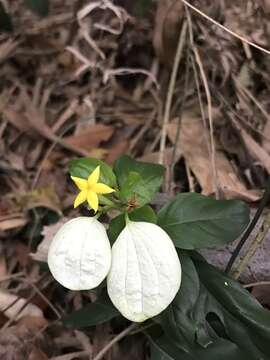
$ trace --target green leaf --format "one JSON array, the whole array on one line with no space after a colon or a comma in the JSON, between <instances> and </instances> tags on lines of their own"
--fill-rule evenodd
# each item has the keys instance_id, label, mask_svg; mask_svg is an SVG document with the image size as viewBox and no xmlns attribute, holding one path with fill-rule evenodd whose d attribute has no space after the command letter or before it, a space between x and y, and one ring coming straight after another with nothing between
<instances>
[{"instance_id":1,"label":"green leaf","mask_svg":"<svg viewBox=\"0 0 270 360\"><path fill-rule=\"evenodd\" d=\"M154 319L162 328L164 332L163 341L173 349L179 351L184 351L191 356L186 355L175 357L181 359L195 359L199 357L205 359L214 359L225 340L228 344L228 353L224 349L224 353L230 359L229 355L236 359L238 354L240 360L244 358L255 360L266 360L270 358L270 312L264 308L237 282L205 262L201 256L193 255L191 260L187 253L178 252L183 270L182 282L179 291L170 306L160 315ZM173 357L174 352L168 351L169 355Z\"/></svg>"},{"instance_id":2,"label":"green leaf","mask_svg":"<svg viewBox=\"0 0 270 360\"><path fill-rule=\"evenodd\" d=\"M115 173L116 173L119 186L121 192L127 202L131 200L135 201L139 206L143 206L151 201L162 183L164 175L165 170L163 166L144 162L140 162L133 159L126 155L124 155L118 159L115 163L114 168Z\"/></svg>"},{"instance_id":3,"label":"green leaf","mask_svg":"<svg viewBox=\"0 0 270 360\"><path fill-rule=\"evenodd\" d=\"M63 324L67 327L76 329L88 327L98 325L106 322L120 315L116 308L113 305L107 296L101 295L99 299L94 302L89 304L82 308L66 316L62 320Z\"/></svg>"},{"instance_id":4,"label":"green leaf","mask_svg":"<svg viewBox=\"0 0 270 360\"><path fill-rule=\"evenodd\" d=\"M189 353L179 353L179 350L164 338L156 342L154 346L152 343L151 350L151 360L210 360L252 360L247 354L242 351L233 343L227 340L220 339L212 344L206 349L200 349L194 350Z\"/></svg>"},{"instance_id":5,"label":"green leaf","mask_svg":"<svg viewBox=\"0 0 270 360\"><path fill-rule=\"evenodd\" d=\"M183 251L182 253L178 251L179 258L181 263L182 271L182 279L180 289L172 303L169 306L160 316L160 323L165 333L171 340L175 341L180 348L186 351L194 346L197 327L195 322L192 316L192 312L199 296L200 288L199 278L192 260Z\"/></svg>"},{"instance_id":6,"label":"green leaf","mask_svg":"<svg viewBox=\"0 0 270 360\"><path fill-rule=\"evenodd\" d=\"M229 340L221 339L214 340L206 349L195 347L188 352L183 351L174 343L163 334L162 334L155 328L147 331L150 338L151 346L151 360L219 360L254 360L250 357L244 352L235 344Z\"/></svg>"},{"instance_id":7,"label":"green leaf","mask_svg":"<svg viewBox=\"0 0 270 360\"><path fill-rule=\"evenodd\" d=\"M161 209L158 215L158 224L167 232L174 242L176 247L184 249L193 249L208 248L226 244L234 240L240 235L247 225L249 221L249 209L243 202L234 200L218 200L195 193L182 193L177 196L170 202Z\"/></svg>"},{"instance_id":8,"label":"green leaf","mask_svg":"<svg viewBox=\"0 0 270 360\"><path fill-rule=\"evenodd\" d=\"M269 359L270 355L270 349L269 345L270 341L270 312L262 307L253 296L236 281L226 274L221 272L204 261L195 260L196 267L201 280L208 291L212 296L220 305L224 309L232 315L228 316L223 314L223 324L229 329L228 334L234 337L239 344L247 349L249 346L249 351L259 357L260 351L268 357L261 357L261 359ZM248 343L248 339L250 339L251 344Z\"/></svg>"},{"instance_id":9,"label":"green leaf","mask_svg":"<svg viewBox=\"0 0 270 360\"><path fill-rule=\"evenodd\" d=\"M49 13L49 1L47 0L24 0L25 3L28 8L29 8L38 15L42 17L45 16L47 16Z\"/></svg>"},{"instance_id":10,"label":"green leaf","mask_svg":"<svg viewBox=\"0 0 270 360\"><path fill-rule=\"evenodd\" d=\"M12 32L13 28L10 16L6 13L5 9L2 3L0 1L0 31L11 32Z\"/></svg>"},{"instance_id":11,"label":"green leaf","mask_svg":"<svg viewBox=\"0 0 270 360\"><path fill-rule=\"evenodd\" d=\"M128 215L131 221L144 221L152 223L156 223L157 221L157 217L154 211L150 206L146 205L142 207L134 210ZM124 228L126 224L125 223L125 214L121 214L111 220L109 225L108 234L109 238L112 244L116 239Z\"/></svg>"},{"instance_id":12,"label":"green leaf","mask_svg":"<svg viewBox=\"0 0 270 360\"><path fill-rule=\"evenodd\" d=\"M99 182L105 183L106 184L114 188L116 187L116 179L115 175L112 170L112 168L102 161L98 159L87 157L82 157L82 158L71 160L69 164L69 171L72 177L73 176L83 178L83 179L87 179L90 174L94 171L97 166L100 166L100 177Z\"/></svg>"}]
</instances>

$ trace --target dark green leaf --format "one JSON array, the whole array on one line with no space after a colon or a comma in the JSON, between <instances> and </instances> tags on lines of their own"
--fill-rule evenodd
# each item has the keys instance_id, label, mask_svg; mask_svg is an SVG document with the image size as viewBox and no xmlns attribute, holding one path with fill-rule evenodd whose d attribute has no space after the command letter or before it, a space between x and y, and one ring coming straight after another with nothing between
<instances>
[{"instance_id":1,"label":"dark green leaf","mask_svg":"<svg viewBox=\"0 0 270 360\"><path fill-rule=\"evenodd\" d=\"M82 178L87 179L90 174L94 171L97 166L100 166L100 177L99 182L105 183L106 184L114 188L116 187L116 178L110 166L107 165L107 164L100 160L93 158L87 157L84 157L70 161L69 166L69 171L72 176L78 177Z\"/></svg>"},{"instance_id":2,"label":"dark green leaf","mask_svg":"<svg viewBox=\"0 0 270 360\"><path fill-rule=\"evenodd\" d=\"M157 219L156 215L152 208L150 206L146 205L142 207L134 210L128 215L131 221L144 221L152 223L156 223ZM124 229L125 225L125 216L126 215L122 214L111 220L110 225L109 223L108 235L111 242L112 243L116 240L122 230Z\"/></svg>"},{"instance_id":3,"label":"dark green leaf","mask_svg":"<svg viewBox=\"0 0 270 360\"><path fill-rule=\"evenodd\" d=\"M209 292L220 305L224 309L231 315L223 314L223 321L225 325L229 330L228 333L236 338L239 344L248 348L248 337L254 346L249 345L250 351L256 354L260 354L258 350L254 349L255 345L262 353L267 354L267 358L260 357L267 360L270 356L270 349L269 345L270 341L270 312L262 307L252 295L247 291L236 281L229 276L219 271L212 266L203 261L195 260L196 267L201 280Z\"/></svg>"},{"instance_id":4,"label":"dark green leaf","mask_svg":"<svg viewBox=\"0 0 270 360\"><path fill-rule=\"evenodd\" d=\"M205 349L203 348L199 348L193 349L187 353L180 350L177 345L173 343L167 338L163 335L159 336L153 335L154 332L150 333L151 343L151 360L215 360L253 360L249 356L240 349L233 343L228 340L220 339L215 341Z\"/></svg>"},{"instance_id":5,"label":"dark green leaf","mask_svg":"<svg viewBox=\"0 0 270 360\"><path fill-rule=\"evenodd\" d=\"M214 358L225 340L228 345L228 353L224 352L228 357L231 353L232 358L243 358L255 360L266 360L270 358L270 349L268 345L270 341L270 312L262 307L240 284L205 262L201 256L193 255L193 265L188 255L178 251L183 270L182 283L179 291L172 303L162 314L154 319L161 325L164 332L163 341L172 348L187 352L192 357L179 355L177 359L194 359L198 356L207 359ZM169 355L173 357L174 353L169 351Z\"/></svg>"},{"instance_id":6,"label":"dark green leaf","mask_svg":"<svg viewBox=\"0 0 270 360\"><path fill-rule=\"evenodd\" d=\"M0 1L0 31L10 32L14 29L13 28L10 16L6 13L5 9L2 3Z\"/></svg>"},{"instance_id":7,"label":"dark green leaf","mask_svg":"<svg viewBox=\"0 0 270 360\"><path fill-rule=\"evenodd\" d=\"M177 343L179 347L186 351L194 345L197 327L195 322L192 317L192 311L197 301L199 295L200 287L199 279L194 265L191 259L183 252L178 252L182 268L182 280L180 289L172 303L169 306L160 316L160 323L166 335Z\"/></svg>"},{"instance_id":8,"label":"dark green leaf","mask_svg":"<svg viewBox=\"0 0 270 360\"><path fill-rule=\"evenodd\" d=\"M24 0L27 7L29 8L38 15L41 16L47 16L49 12L49 1L47 0Z\"/></svg>"},{"instance_id":9,"label":"dark green leaf","mask_svg":"<svg viewBox=\"0 0 270 360\"><path fill-rule=\"evenodd\" d=\"M62 320L63 324L67 327L79 329L80 328L88 327L93 326L104 323L119 315L119 313L113 305L107 296L101 295L99 299L94 302L87 305L81 309L74 312L66 316Z\"/></svg>"},{"instance_id":10,"label":"dark green leaf","mask_svg":"<svg viewBox=\"0 0 270 360\"><path fill-rule=\"evenodd\" d=\"M133 200L138 203L138 205L142 206L150 202L159 188L162 183L164 174L164 167L160 165L137 161L133 159L128 156L124 155L117 160L114 167L114 170L117 176L118 183L121 191L123 190L127 192L125 199L126 201Z\"/></svg>"},{"instance_id":11,"label":"dark green leaf","mask_svg":"<svg viewBox=\"0 0 270 360\"><path fill-rule=\"evenodd\" d=\"M162 208L158 215L158 224L167 232L174 242L177 247L185 249L191 249L208 248L226 244L234 240L240 235L247 225L249 221L249 212L248 208L243 202L234 200L218 200L195 193L182 193Z\"/></svg>"}]
</instances>

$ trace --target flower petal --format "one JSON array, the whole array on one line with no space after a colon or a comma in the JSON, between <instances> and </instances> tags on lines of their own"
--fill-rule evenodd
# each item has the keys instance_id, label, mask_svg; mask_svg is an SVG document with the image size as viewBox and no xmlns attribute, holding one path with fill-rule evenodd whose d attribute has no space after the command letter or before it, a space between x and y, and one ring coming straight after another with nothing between
<instances>
[{"instance_id":1,"label":"flower petal","mask_svg":"<svg viewBox=\"0 0 270 360\"><path fill-rule=\"evenodd\" d=\"M77 196L74 202L74 208L78 207L80 205L85 201L86 201L87 197L87 192L88 191L84 190L80 192Z\"/></svg>"},{"instance_id":2,"label":"flower petal","mask_svg":"<svg viewBox=\"0 0 270 360\"><path fill-rule=\"evenodd\" d=\"M71 176L71 178L75 183L78 188L82 191L87 189L88 183L86 179L84 179L77 177Z\"/></svg>"},{"instance_id":3,"label":"flower petal","mask_svg":"<svg viewBox=\"0 0 270 360\"><path fill-rule=\"evenodd\" d=\"M92 191L88 191L87 196L87 200L90 207L96 212L98 209L98 197L96 193Z\"/></svg>"},{"instance_id":4,"label":"flower petal","mask_svg":"<svg viewBox=\"0 0 270 360\"><path fill-rule=\"evenodd\" d=\"M98 194L108 194L114 192L115 190L110 187L109 186L102 183L99 183L92 185L91 190Z\"/></svg>"},{"instance_id":5,"label":"flower petal","mask_svg":"<svg viewBox=\"0 0 270 360\"><path fill-rule=\"evenodd\" d=\"M88 180L88 185L91 186L97 183L100 175L100 166L97 166L93 172L89 175Z\"/></svg>"}]
</instances>

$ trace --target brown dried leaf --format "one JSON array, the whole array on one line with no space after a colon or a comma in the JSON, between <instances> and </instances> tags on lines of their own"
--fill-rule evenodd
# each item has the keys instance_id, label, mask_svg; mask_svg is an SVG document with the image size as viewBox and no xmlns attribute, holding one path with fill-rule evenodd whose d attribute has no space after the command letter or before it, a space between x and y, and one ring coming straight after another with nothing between
<instances>
[{"instance_id":1,"label":"brown dried leaf","mask_svg":"<svg viewBox=\"0 0 270 360\"><path fill-rule=\"evenodd\" d=\"M121 142L120 140L117 144L110 146L112 147L108 150L108 154L106 158L106 162L111 165L113 164L118 157L126 152L129 146L129 144L128 140L122 140Z\"/></svg>"},{"instance_id":2,"label":"brown dried leaf","mask_svg":"<svg viewBox=\"0 0 270 360\"><path fill-rule=\"evenodd\" d=\"M260 285L253 287L252 292L253 296L263 305L266 305L270 307L270 284L265 285L263 284L261 285Z\"/></svg>"},{"instance_id":3,"label":"brown dried leaf","mask_svg":"<svg viewBox=\"0 0 270 360\"><path fill-rule=\"evenodd\" d=\"M252 157L258 161L267 171L270 175L270 156L267 151L248 134L245 130L241 128L240 130L241 134L246 146L250 153ZM265 145L263 146L269 146L267 145L263 144Z\"/></svg>"},{"instance_id":4,"label":"brown dried leaf","mask_svg":"<svg viewBox=\"0 0 270 360\"><path fill-rule=\"evenodd\" d=\"M163 0L158 2L158 7L156 13L155 22L155 26L153 40L153 44L156 52L158 56L162 62L168 65L172 65L177 45L178 38L179 32L184 13L184 7L183 3L179 1L169 0Z\"/></svg>"},{"instance_id":5,"label":"brown dried leaf","mask_svg":"<svg viewBox=\"0 0 270 360\"><path fill-rule=\"evenodd\" d=\"M4 315L9 318L11 319L16 318L16 320L20 319L26 316L41 317L43 318L43 313L40 308L39 309L36 305L29 303L27 303L27 300L23 298L19 298L19 297L13 294L0 290L0 311L4 311Z\"/></svg>"},{"instance_id":6,"label":"brown dried leaf","mask_svg":"<svg viewBox=\"0 0 270 360\"><path fill-rule=\"evenodd\" d=\"M36 253L31 253L30 255L34 260L42 262L47 262L48 250L51 242L53 238L56 233L64 223L68 221L70 219L66 218L63 218L55 224L47 226L44 226L42 231L43 239L39 245L37 249Z\"/></svg>"},{"instance_id":7,"label":"brown dried leaf","mask_svg":"<svg viewBox=\"0 0 270 360\"><path fill-rule=\"evenodd\" d=\"M179 151L182 152L185 159L188 165L196 177L202 188L202 193L206 195L214 194L215 189L212 169L210 165L210 157L208 147L210 135L208 130L204 128L202 121L195 113L187 112L183 114L180 133L180 137L178 143ZM241 181L225 155L221 150L217 150L220 146L216 146L216 153L215 155L216 167L218 175L218 186L225 196L225 198L238 198L250 201L255 201L260 198L260 194L256 191L248 190ZM177 125L175 120L168 125L168 134L170 139L174 144Z\"/></svg>"},{"instance_id":8,"label":"brown dried leaf","mask_svg":"<svg viewBox=\"0 0 270 360\"><path fill-rule=\"evenodd\" d=\"M0 332L0 358L4 360L10 359L11 360L47 360L47 358L40 348L41 346L45 348L45 343L42 334L39 335L38 332L48 323L43 317L31 316L26 316L20 319L15 326L10 327L4 331ZM40 357L36 357L39 353ZM46 347L48 347L47 343Z\"/></svg>"},{"instance_id":9,"label":"brown dried leaf","mask_svg":"<svg viewBox=\"0 0 270 360\"><path fill-rule=\"evenodd\" d=\"M105 125L101 124L96 124L91 126L86 129L81 133L74 135L66 137L65 138L65 142L71 145L88 150L99 146L101 142L109 140L113 133L113 128L110 126Z\"/></svg>"},{"instance_id":10,"label":"brown dried leaf","mask_svg":"<svg viewBox=\"0 0 270 360\"><path fill-rule=\"evenodd\" d=\"M61 215L60 201L55 191L52 187L48 186L46 187L40 188L27 193L22 195L19 197L17 197L17 200L23 210L29 210L38 207L44 207L52 210L56 212Z\"/></svg>"},{"instance_id":11,"label":"brown dried leaf","mask_svg":"<svg viewBox=\"0 0 270 360\"><path fill-rule=\"evenodd\" d=\"M139 159L141 161L156 163L158 164L159 163L159 159L160 153L161 152L157 151L155 152L154 152L146 154ZM165 166L169 166L171 164L173 155L173 148L166 148L164 154L164 164ZM176 152L175 162L178 162L181 157L181 149L178 148L180 147L177 147Z\"/></svg>"},{"instance_id":12,"label":"brown dried leaf","mask_svg":"<svg viewBox=\"0 0 270 360\"><path fill-rule=\"evenodd\" d=\"M3 109L2 113L4 118L5 119L16 128L20 131L23 132L25 132L31 130L31 126L28 123L24 115L16 111L10 107L6 107L8 108Z\"/></svg>"},{"instance_id":13,"label":"brown dried leaf","mask_svg":"<svg viewBox=\"0 0 270 360\"><path fill-rule=\"evenodd\" d=\"M9 215L0 217L0 231L5 231L14 229L22 227L26 225L28 221L26 217L22 214L13 214Z\"/></svg>"}]
</instances>

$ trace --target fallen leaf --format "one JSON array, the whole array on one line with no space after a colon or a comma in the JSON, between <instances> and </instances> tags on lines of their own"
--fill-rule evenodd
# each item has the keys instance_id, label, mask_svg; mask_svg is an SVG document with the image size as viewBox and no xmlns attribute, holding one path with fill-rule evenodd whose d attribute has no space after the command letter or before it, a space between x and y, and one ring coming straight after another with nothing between
<instances>
[{"instance_id":1,"label":"fallen leaf","mask_svg":"<svg viewBox=\"0 0 270 360\"><path fill-rule=\"evenodd\" d=\"M257 142L256 142L248 132L242 128L241 129L238 125L238 128L245 143L246 147L250 153L251 156L255 159L265 168L269 175L270 173L270 156L266 150ZM268 147L270 145L265 145L265 143L264 142L264 146Z\"/></svg>"},{"instance_id":2,"label":"fallen leaf","mask_svg":"<svg viewBox=\"0 0 270 360\"><path fill-rule=\"evenodd\" d=\"M0 311L4 312L4 315L10 319L13 318L17 320L20 319L25 316L43 317L43 312L36 305L29 303L27 303L27 300L23 298L19 298L19 297L13 294L0 290Z\"/></svg>"},{"instance_id":3,"label":"fallen leaf","mask_svg":"<svg viewBox=\"0 0 270 360\"><path fill-rule=\"evenodd\" d=\"M25 211L38 207L44 207L52 210L56 212L60 215L61 215L60 201L54 189L50 186L46 187L43 187L21 195L16 197L17 201L21 208Z\"/></svg>"},{"instance_id":4,"label":"fallen leaf","mask_svg":"<svg viewBox=\"0 0 270 360\"><path fill-rule=\"evenodd\" d=\"M270 307L270 284L264 285L263 283L262 285L258 285L253 287L252 292L253 296L263 305L266 305Z\"/></svg>"},{"instance_id":5,"label":"fallen leaf","mask_svg":"<svg viewBox=\"0 0 270 360\"><path fill-rule=\"evenodd\" d=\"M179 35L179 31L184 15L184 7L183 3L179 1L169 0L163 0L158 2L158 5L155 18L155 24L153 40L153 44L156 52L158 56L162 62L168 65L172 65L177 45Z\"/></svg>"},{"instance_id":6,"label":"fallen leaf","mask_svg":"<svg viewBox=\"0 0 270 360\"><path fill-rule=\"evenodd\" d=\"M13 360L46 360L48 359L45 354L42 350L48 348L48 344L44 340L43 334L38 332L45 326L46 326L47 322L43 317L36 317L26 316L17 322L15 326L10 327L6 329L0 333L0 358L4 360L12 359Z\"/></svg>"},{"instance_id":7,"label":"fallen leaf","mask_svg":"<svg viewBox=\"0 0 270 360\"><path fill-rule=\"evenodd\" d=\"M90 126L86 129L83 130L83 132L78 134L66 137L65 138L65 142L68 144L81 148L88 150L92 150L91 149L99 146L101 142L109 140L113 133L113 128L110 126L105 125L101 124L97 124Z\"/></svg>"},{"instance_id":8,"label":"fallen leaf","mask_svg":"<svg viewBox=\"0 0 270 360\"><path fill-rule=\"evenodd\" d=\"M110 165L112 165L120 155L124 154L127 150L129 146L129 144L128 140L123 140L114 145L111 145L111 147L112 148L108 149L108 154L105 160Z\"/></svg>"},{"instance_id":9,"label":"fallen leaf","mask_svg":"<svg viewBox=\"0 0 270 360\"><path fill-rule=\"evenodd\" d=\"M65 217L60 219L57 223L52 225L44 226L42 232L43 238L38 247L36 253L31 253L30 255L34 260L42 262L47 262L48 250L50 245L53 238L56 233L61 227L65 223L70 219Z\"/></svg>"},{"instance_id":10,"label":"fallen leaf","mask_svg":"<svg viewBox=\"0 0 270 360\"><path fill-rule=\"evenodd\" d=\"M208 129L204 128L203 123L199 116L191 112L186 111L182 117L180 136L178 143L178 151L183 153L183 155L188 165L196 177L202 189L202 193L209 196L215 192L215 188L208 146L210 142L210 135ZM237 198L249 201L257 201L261 196L260 192L247 189L236 173L230 162L225 155L220 149L220 145L216 142L216 150L215 159L217 174L217 180L219 188L226 198ZM168 134L170 139L174 144L177 125L177 121L172 121L168 127Z\"/></svg>"},{"instance_id":11,"label":"fallen leaf","mask_svg":"<svg viewBox=\"0 0 270 360\"><path fill-rule=\"evenodd\" d=\"M141 161L156 163L158 164L159 163L159 159L160 153L159 151L155 152L154 152L146 154L138 159ZM166 166L170 166L171 163L173 159L172 160L174 149L172 148L167 148L165 149L164 158L164 165ZM177 162L178 162L181 157L181 150L177 147L174 161Z\"/></svg>"},{"instance_id":12,"label":"fallen leaf","mask_svg":"<svg viewBox=\"0 0 270 360\"><path fill-rule=\"evenodd\" d=\"M39 349L35 347L34 347L29 355L29 356L28 360L47 360L49 359L45 353Z\"/></svg>"},{"instance_id":13,"label":"fallen leaf","mask_svg":"<svg viewBox=\"0 0 270 360\"><path fill-rule=\"evenodd\" d=\"M2 216L0 218L0 231L5 231L14 229L22 227L26 225L28 221L24 214L10 214L12 215Z\"/></svg>"}]
</instances>

